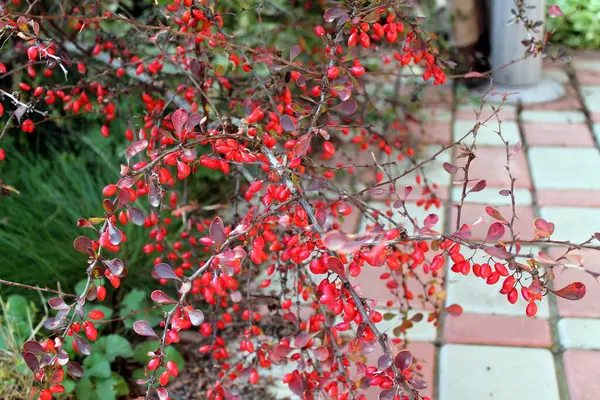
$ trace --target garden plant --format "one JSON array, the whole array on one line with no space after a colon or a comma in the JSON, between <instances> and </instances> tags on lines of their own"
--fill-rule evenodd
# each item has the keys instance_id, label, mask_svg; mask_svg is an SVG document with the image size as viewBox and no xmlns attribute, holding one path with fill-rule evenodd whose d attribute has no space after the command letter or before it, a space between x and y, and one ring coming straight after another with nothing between
<instances>
[{"instance_id":1,"label":"garden plant","mask_svg":"<svg viewBox=\"0 0 600 400\"><path fill-rule=\"evenodd\" d=\"M276 368L286 368L281 380L296 397L304 399L364 399L366 388L375 388L380 399L426 399L419 361L406 349L408 332L417 324L438 324L441 318L460 318L461 305L445 303L445 277L452 274L475 275L510 303L525 299L524 314L535 317L539 303L552 295L578 301L587 288L577 281L561 288L552 287L553 271L565 266L573 249L600 249L600 233L592 232L584 243L553 240L553 221L534 219L535 237L525 238L515 229L516 208L511 160L521 147L504 139L498 113L509 94L487 92L502 101L487 115L475 109L479 122L453 143L424 156L409 128L416 118L419 99L428 87L448 85L451 79L490 78L489 71L452 75L453 64L436 46L436 38L423 29L410 1L379 0L309 1L176 0L100 2L3 1L0 19L3 46L0 69L3 124L0 139L36 134L41 126L90 113L104 120L101 129L88 135L124 136L128 142L112 180L105 182L97 212L69 222L78 226L81 234L73 239L73 258L80 260L82 284L72 293L44 282L32 285L2 280L3 285L39 291L48 298L49 314L34 336L22 343L21 356L35 377L29 395L44 400L64 396L66 379L80 380L80 391L165 400L186 368L195 368L176 352L184 334L196 335L204 373L194 396L213 400L257 398ZM513 204L507 215L490 206L478 221L465 221L461 211L468 196L486 188L486 182L469 176L471 162L477 157L477 132L482 125L494 126L505 147L505 171L512 184L499 192ZM444 227L439 221L441 198L428 172L441 153L458 151L464 163L440 165L462 190L454 221ZM133 357L134 350L125 338L102 332L103 325L122 320L146 346L134 356L145 365L132 392L109 369L116 356ZM515 1L515 22L528 30L531 39L523 42L523 57L551 57L551 32L542 35L541 22L528 20L524 1ZM378 269L389 290L389 301L383 305L363 295L356 280L366 269ZM217 203L202 205L195 180L206 170L216 171L228 194ZM121 289L123 281L140 279L142 273L152 284L148 292L138 291L118 314L102 303ZM132 273L126 262L127 234L134 229L145 233L141 251L154 261ZM1 179L2 197L19 198L19 183ZM567 246L565 254L555 259L533 246ZM379 327L388 314L400 316L402 322L391 332ZM365 222L359 232L345 231L345 221L360 216ZM472 228L484 224L488 234L484 241L472 239ZM17 155L0 147L0 162L12 163ZM409 90L411 102L400 104L397 97ZM372 206L373 197L385 200L385 210ZM65 202L79 203L64 185ZM560 8L551 7L549 17L562 18ZM143 102L143 108L132 113L132 99ZM415 208L427 210L422 220L414 216ZM374 361L364 357L373 351L381 355Z\"/></svg>"}]
</instances>

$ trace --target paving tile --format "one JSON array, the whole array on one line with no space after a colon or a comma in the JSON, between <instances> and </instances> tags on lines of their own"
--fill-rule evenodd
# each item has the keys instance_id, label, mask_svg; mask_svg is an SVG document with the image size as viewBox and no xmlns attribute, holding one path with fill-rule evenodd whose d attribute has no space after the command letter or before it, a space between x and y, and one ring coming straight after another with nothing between
<instances>
[{"instance_id":1,"label":"paving tile","mask_svg":"<svg viewBox=\"0 0 600 400\"><path fill-rule=\"evenodd\" d=\"M597 142L600 143L600 124L595 124L591 127L593 128L593 132Z\"/></svg>"},{"instance_id":2,"label":"paving tile","mask_svg":"<svg viewBox=\"0 0 600 400\"><path fill-rule=\"evenodd\" d=\"M413 327L407 330L406 333L409 341L428 342L432 342L436 340L437 334L437 328L433 323L427 322L428 310L411 310L408 314L409 319L418 313L424 315L423 320L417 323L414 323ZM383 332L388 332L389 338L394 338L393 329L401 325L403 320L397 309L382 307L378 307L377 310L384 315L389 314L387 321L385 319L377 324L378 329ZM390 317L393 313L394 317Z\"/></svg>"},{"instance_id":3,"label":"paving tile","mask_svg":"<svg viewBox=\"0 0 600 400\"><path fill-rule=\"evenodd\" d=\"M558 330L561 344L564 348L571 349L591 349L600 350L600 319L570 318L561 318L558 323Z\"/></svg>"},{"instance_id":4,"label":"paving tile","mask_svg":"<svg viewBox=\"0 0 600 400\"><path fill-rule=\"evenodd\" d=\"M559 394L553 357L550 351L543 349L449 344L442 347L440 354L439 400L482 400L486 399L495 400L529 400L533 399L554 400L559 400Z\"/></svg>"},{"instance_id":5,"label":"paving tile","mask_svg":"<svg viewBox=\"0 0 600 400\"><path fill-rule=\"evenodd\" d=\"M600 370L597 365L600 365L600 352L595 351L573 350L568 350L564 352L563 357L565 368L565 373L570 396L570 400L597 400L600 392Z\"/></svg>"},{"instance_id":6,"label":"paving tile","mask_svg":"<svg viewBox=\"0 0 600 400\"><path fill-rule=\"evenodd\" d=\"M582 299L575 301L568 300L556 296L557 308L560 316L571 317L579 317L600 318L600 288L596 279L584 270L589 270L593 272L600 273L600 252L592 249L583 249L576 251L571 251L567 256L567 260L561 261L568 267L557 267L553 268L554 276L553 287L557 289L564 287L574 282L581 282L586 286L587 290L586 294ZM555 248L548 250L548 255L556 259L562 256L565 252L566 248Z\"/></svg>"},{"instance_id":7,"label":"paving tile","mask_svg":"<svg viewBox=\"0 0 600 400\"><path fill-rule=\"evenodd\" d=\"M536 110L523 110L520 115L521 121L525 122L546 123L569 124L586 123L586 118L583 112L574 110L572 111L558 111Z\"/></svg>"},{"instance_id":8,"label":"paving tile","mask_svg":"<svg viewBox=\"0 0 600 400\"><path fill-rule=\"evenodd\" d=\"M581 87L581 93L583 100L590 111L595 112L600 111L600 85L594 86L589 85Z\"/></svg>"},{"instance_id":9,"label":"paving tile","mask_svg":"<svg viewBox=\"0 0 600 400\"><path fill-rule=\"evenodd\" d=\"M481 100L477 99L466 104L460 104L457 108L455 118L458 120L472 120L477 117L477 114L480 110ZM512 105L504 105L497 113L498 118L503 121L515 121L517 118L517 114L516 107ZM494 105L494 108L489 103L484 105L479 118L480 121L485 121L492 115L491 121L495 121L498 119L494 116L496 105Z\"/></svg>"},{"instance_id":10,"label":"paving tile","mask_svg":"<svg viewBox=\"0 0 600 400\"><path fill-rule=\"evenodd\" d=\"M503 188L510 188L510 178L505 168L506 162L506 151L504 147L494 146L478 146L475 152L477 158L472 161L469 170L469 179L476 180L485 179L488 187ZM531 188L531 183L524 151L520 151L510 157L510 167L512 175L516 178L515 185L516 188ZM464 166L466 162L465 158L454 159L454 165L459 166ZM464 179L460 171L452 178L455 180Z\"/></svg>"},{"instance_id":11,"label":"paving tile","mask_svg":"<svg viewBox=\"0 0 600 400\"><path fill-rule=\"evenodd\" d=\"M565 85L566 92L565 96L558 100L553 102L548 103L536 104L529 104L522 106L526 109L537 110L566 110L581 109L582 105L581 105L577 91L573 86L574 85L570 84Z\"/></svg>"},{"instance_id":12,"label":"paving tile","mask_svg":"<svg viewBox=\"0 0 600 400\"><path fill-rule=\"evenodd\" d=\"M498 121L492 120L478 130L476 138L476 142L478 146L505 146L496 132L499 128ZM504 121L501 125L501 132L505 140L512 144L515 144L521 140L519 133L518 126L515 121ZM477 124L476 120L467 121L465 120L455 120L453 127L453 140L457 141L470 131ZM473 135L465 139L465 143L470 144L473 139Z\"/></svg>"},{"instance_id":13,"label":"paving tile","mask_svg":"<svg viewBox=\"0 0 600 400\"><path fill-rule=\"evenodd\" d=\"M541 217L555 224L555 230L551 239L560 240L569 240L577 242L581 242L586 240L594 233L600 231L600 213L596 208L582 207L543 207L540 209Z\"/></svg>"},{"instance_id":14,"label":"paving tile","mask_svg":"<svg viewBox=\"0 0 600 400\"><path fill-rule=\"evenodd\" d=\"M485 213L485 206L481 204L464 203L461 214L461 224L466 224L471 225L481 217L484 217L487 223L478 225L472 228L472 238L476 240L485 240L490 223L494 220ZM515 233L520 235L520 238L524 240L533 238L533 227L532 223L534 219L534 215L532 207L528 206L516 206L515 209L517 218L515 221L514 229ZM508 221L512 216L512 207L508 206L494 206ZM451 225L453 229L456 224L456 219L458 214L456 208L452 206L451 213ZM506 241L509 237L508 229L502 239Z\"/></svg>"},{"instance_id":15,"label":"paving tile","mask_svg":"<svg viewBox=\"0 0 600 400\"><path fill-rule=\"evenodd\" d=\"M576 79L580 85L600 85L600 70L586 70L576 69L575 71Z\"/></svg>"},{"instance_id":16,"label":"paving tile","mask_svg":"<svg viewBox=\"0 0 600 400\"><path fill-rule=\"evenodd\" d=\"M424 120L431 120L447 122L451 122L452 118L452 111L447 109L441 108L435 108L423 107L419 113L419 117Z\"/></svg>"},{"instance_id":17,"label":"paving tile","mask_svg":"<svg viewBox=\"0 0 600 400\"><path fill-rule=\"evenodd\" d=\"M450 151L446 150L439 154L434 160L427 163L422 167L424 173L431 183L435 183L441 186L448 186L450 182L451 176L442 168L443 162L450 162L451 155ZM442 145L425 145L418 149L416 157L417 162L427 160L442 149ZM389 168L393 177L402 175L407 170L413 168L413 164L406 158L402 161ZM417 175L422 175L421 169L417 169L397 180L398 186L405 185L415 185ZM397 153L393 152L388 161L395 161L397 158ZM385 162L386 158L382 158L381 162Z\"/></svg>"},{"instance_id":18,"label":"paving tile","mask_svg":"<svg viewBox=\"0 0 600 400\"><path fill-rule=\"evenodd\" d=\"M588 54L584 55L572 55L572 63L573 67L577 70L600 70L600 61L598 58L598 54Z\"/></svg>"},{"instance_id":19,"label":"paving tile","mask_svg":"<svg viewBox=\"0 0 600 400\"><path fill-rule=\"evenodd\" d=\"M476 344L510 346L537 347L551 347L552 339L550 327L547 320L533 318L513 317L497 315L473 314L468 313L457 317L447 317L444 322L444 338L445 343Z\"/></svg>"},{"instance_id":20,"label":"paving tile","mask_svg":"<svg viewBox=\"0 0 600 400\"><path fill-rule=\"evenodd\" d=\"M433 120L426 120L422 123L412 122L408 122L408 129L412 138L416 140L418 143L425 144L450 144L452 140L451 130L452 132L452 125L450 121L440 121L431 119Z\"/></svg>"},{"instance_id":21,"label":"paving tile","mask_svg":"<svg viewBox=\"0 0 600 400\"><path fill-rule=\"evenodd\" d=\"M570 190L548 189L537 189L536 192L537 204L540 206L570 206L574 207L578 206L583 207L600 207L600 189L592 190Z\"/></svg>"},{"instance_id":22,"label":"paving tile","mask_svg":"<svg viewBox=\"0 0 600 400\"><path fill-rule=\"evenodd\" d=\"M594 147L595 143L587 125L583 123L571 124L563 123L526 122L522 124L523 132L526 141L529 146L567 146Z\"/></svg>"},{"instance_id":23,"label":"paving tile","mask_svg":"<svg viewBox=\"0 0 600 400\"><path fill-rule=\"evenodd\" d=\"M548 68L544 67L543 74L543 79L549 79L556 82L560 83L564 85L570 82L570 79L566 71L562 68L557 68L552 66Z\"/></svg>"},{"instance_id":24,"label":"paving tile","mask_svg":"<svg viewBox=\"0 0 600 400\"><path fill-rule=\"evenodd\" d=\"M593 148L567 148L545 147L530 147L528 154L531 165L531 172L535 187L542 189L600 189L600 155L597 149Z\"/></svg>"},{"instance_id":25,"label":"paving tile","mask_svg":"<svg viewBox=\"0 0 600 400\"><path fill-rule=\"evenodd\" d=\"M524 317L527 304L520 296L516 304L510 304L505 296L499 293L502 284L502 280L492 286L488 285L483 278L475 277L472 273L466 276L449 271L447 277L447 294L446 305L457 304L463 307L464 313L498 315L516 317ZM538 302L538 312L535 318L540 319L549 318L549 309L548 300ZM472 263L479 263L487 262L488 260L485 254L481 252L477 252L474 257Z\"/></svg>"},{"instance_id":26,"label":"paving tile","mask_svg":"<svg viewBox=\"0 0 600 400\"><path fill-rule=\"evenodd\" d=\"M510 196L505 196L498 194L501 189L490 187L486 187L483 191L469 193L466 198L469 203L473 203L489 205L511 205L512 200ZM515 188L514 196L516 205L532 205L532 195L530 189L525 189ZM452 202L460 202L463 190L462 186L454 186L452 189Z\"/></svg>"}]
</instances>

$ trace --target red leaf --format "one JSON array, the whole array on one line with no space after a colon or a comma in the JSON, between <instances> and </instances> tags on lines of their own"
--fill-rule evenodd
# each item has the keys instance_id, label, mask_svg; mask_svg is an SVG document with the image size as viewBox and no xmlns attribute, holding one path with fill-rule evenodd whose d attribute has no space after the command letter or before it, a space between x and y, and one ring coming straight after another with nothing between
<instances>
[{"instance_id":1,"label":"red leaf","mask_svg":"<svg viewBox=\"0 0 600 400\"><path fill-rule=\"evenodd\" d=\"M186 122L188 118L188 113L183 109L178 109L172 114L171 119L172 122L176 133L179 133Z\"/></svg>"},{"instance_id":2,"label":"red leaf","mask_svg":"<svg viewBox=\"0 0 600 400\"><path fill-rule=\"evenodd\" d=\"M564 14L561 9L558 5L551 5L548 10L548 14L551 18L555 18L564 16Z\"/></svg>"},{"instance_id":3,"label":"red leaf","mask_svg":"<svg viewBox=\"0 0 600 400\"><path fill-rule=\"evenodd\" d=\"M133 327L134 331L138 334L142 336L154 337L158 337L154 331L148 322L149 321L143 320L139 320L134 322Z\"/></svg>"},{"instance_id":4,"label":"red leaf","mask_svg":"<svg viewBox=\"0 0 600 400\"><path fill-rule=\"evenodd\" d=\"M209 228L209 234L210 238L214 241L217 248L220 248L223 243L225 242L226 236L222 221L220 217L213 218L213 220Z\"/></svg>"},{"instance_id":5,"label":"red leaf","mask_svg":"<svg viewBox=\"0 0 600 400\"><path fill-rule=\"evenodd\" d=\"M499 239L504 235L505 231L504 225L500 222L495 222L490 225L487 235L486 240L487 241L495 241Z\"/></svg>"},{"instance_id":6,"label":"red leaf","mask_svg":"<svg viewBox=\"0 0 600 400\"><path fill-rule=\"evenodd\" d=\"M469 192L469 193L474 192L478 192L483 190L486 186L486 180L480 180Z\"/></svg>"},{"instance_id":7,"label":"red leaf","mask_svg":"<svg viewBox=\"0 0 600 400\"><path fill-rule=\"evenodd\" d=\"M454 165L447 162L444 162L443 165L444 170L450 174L455 174L460 168Z\"/></svg>"},{"instance_id":8,"label":"red leaf","mask_svg":"<svg viewBox=\"0 0 600 400\"><path fill-rule=\"evenodd\" d=\"M460 305L456 304L454 304L447 307L446 310L451 316L457 317L463 314L463 309Z\"/></svg>"},{"instance_id":9,"label":"red leaf","mask_svg":"<svg viewBox=\"0 0 600 400\"><path fill-rule=\"evenodd\" d=\"M164 291L158 290L154 290L151 295L151 299L155 302L161 304L171 304L178 303L163 292Z\"/></svg>"},{"instance_id":10,"label":"red leaf","mask_svg":"<svg viewBox=\"0 0 600 400\"><path fill-rule=\"evenodd\" d=\"M80 236L75 239L73 244L75 249L80 252L85 253L89 255L93 254L93 245L91 239L85 236Z\"/></svg>"},{"instance_id":11,"label":"red leaf","mask_svg":"<svg viewBox=\"0 0 600 400\"><path fill-rule=\"evenodd\" d=\"M137 154L147 148L148 144L149 143L145 140L141 140L131 144L127 149L125 153L128 161Z\"/></svg>"},{"instance_id":12,"label":"red leaf","mask_svg":"<svg viewBox=\"0 0 600 400\"><path fill-rule=\"evenodd\" d=\"M484 249L485 252L490 255L490 256L504 259L508 259L511 258L511 254L508 252L503 248L499 246L489 246Z\"/></svg>"},{"instance_id":13,"label":"red leaf","mask_svg":"<svg viewBox=\"0 0 600 400\"><path fill-rule=\"evenodd\" d=\"M307 333L303 331L294 339L294 346L297 348L304 348L311 338L311 336Z\"/></svg>"},{"instance_id":14,"label":"red leaf","mask_svg":"<svg viewBox=\"0 0 600 400\"><path fill-rule=\"evenodd\" d=\"M311 138L311 134L305 134L299 138L294 149L297 156L304 156L307 152L310 144Z\"/></svg>"},{"instance_id":15,"label":"red leaf","mask_svg":"<svg viewBox=\"0 0 600 400\"><path fill-rule=\"evenodd\" d=\"M164 263L160 263L154 267L154 270L159 278L168 279L182 280L173 272L173 270L168 264Z\"/></svg>"},{"instance_id":16,"label":"red leaf","mask_svg":"<svg viewBox=\"0 0 600 400\"><path fill-rule=\"evenodd\" d=\"M335 257L329 257L327 261L327 265L330 270L338 275L343 276L345 276L345 272L344 265L339 258Z\"/></svg>"},{"instance_id":17,"label":"red leaf","mask_svg":"<svg viewBox=\"0 0 600 400\"><path fill-rule=\"evenodd\" d=\"M412 354L407 350L402 350L395 356L394 361L395 366L401 371L403 372L409 369L412 364L413 360Z\"/></svg>"},{"instance_id":18,"label":"red leaf","mask_svg":"<svg viewBox=\"0 0 600 400\"><path fill-rule=\"evenodd\" d=\"M565 287L556 291L549 290L557 296L570 300L578 300L584 297L586 293L586 287L583 283L579 282L573 282Z\"/></svg>"},{"instance_id":19,"label":"red leaf","mask_svg":"<svg viewBox=\"0 0 600 400\"><path fill-rule=\"evenodd\" d=\"M542 218L537 218L533 221L534 229L534 235L535 239L542 238L550 238L555 228L554 224L549 222Z\"/></svg>"},{"instance_id":20,"label":"red leaf","mask_svg":"<svg viewBox=\"0 0 600 400\"><path fill-rule=\"evenodd\" d=\"M438 215L432 213L427 216L424 221L424 225L426 228L430 228L437 223L439 219Z\"/></svg>"},{"instance_id":21,"label":"red leaf","mask_svg":"<svg viewBox=\"0 0 600 400\"><path fill-rule=\"evenodd\" d=\"M499 211L494 208L490 206L487 206L485 209L486 213L495 219L506 222L506 220Z\"/></svg>"},{"instance_id":22,"label":"red leaf","mask_svg":"<svg viewBox=\"0 0 600 400\"><path fill-rule=\"evenodd\" d=\"M464 78L484 78L487 76L481 73L476 71L472 71L464 75Z\"/></svg>"},{"instance_id":23,"label":"red leaf","mask_svg":"<svg viewBox=\"0 0 600 400\"><path fill-rule=\"evenodd\" d=\"M331 22L335 20L336 19L348 14L348 13L344 8L338 7L333 7L326 10L323 16L325 21L327 22Z\"/></svg>"},{"instance_id":24,"label":"red leaf","mask_svg":"<svg viewBox=\"0 0 600 400\"><path fill-rule=\"evenodd\" d=\"M350 100L344 101L338 105L335 109L347 116L351 115L355 113L358 107L358 105L355 100L351 99Z\"/></svg>"}]
</instances>

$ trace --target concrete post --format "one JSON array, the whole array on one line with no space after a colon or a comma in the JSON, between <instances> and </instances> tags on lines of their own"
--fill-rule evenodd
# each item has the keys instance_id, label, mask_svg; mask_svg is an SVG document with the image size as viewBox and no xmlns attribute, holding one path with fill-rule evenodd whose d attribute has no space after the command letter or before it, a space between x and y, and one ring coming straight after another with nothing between
<instances>
[{"instance_id":1,"label":"concrete post","mask_svg":"<svg viewBox=\"0 0 600 400\"><path fill-rule=\"evenodd\" d=\"M509 66L500 69L492 73L494 90L499 92L510 93L516 93L509 97L509 103L516 103L531 104L549 102L557 99L565 95L565 89L561 84L544 78L543 73L541 56L530 56L526 59L519 61ZM491 0L490 16L491 64L493 68L499 68L523 57L525 49L521 41L529 38L525 29L521 24L506 24L512 17L511 9L515 8L514 0ZM526 10L528 17L535 21L540 20L544 21L547 12L545 0L526 0L526 6L535 6L535 8ZM545 34L541 28L539 35Z\"/></svg>"}]
</instances>

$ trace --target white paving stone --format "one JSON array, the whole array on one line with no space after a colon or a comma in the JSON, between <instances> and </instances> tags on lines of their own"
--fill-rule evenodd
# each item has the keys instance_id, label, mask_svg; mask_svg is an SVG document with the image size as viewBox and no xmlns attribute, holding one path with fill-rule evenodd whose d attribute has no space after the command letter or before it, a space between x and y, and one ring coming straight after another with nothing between
<instances>
[{"instance_id":1,"label":"white paving stone","mask_svg":"<svg viewBox=\"0 0 600 400\"><path fill-rule=\"evenodd\" d=\"M414 203L407 201L406 206L409 216L416 222L419 227L423 227L423 222L428 215L433 213L439 216L439 221L431 228L434 230L440 232L444 230L444 213L442 209L432 208L426 211L423 206L419 207ZM392 220L405 226L409 232L413 232L413 225L407 217L400 214L403 208L392 209L393 213ZM367 225L373 225L373 220L362 215L361 219L359 232L365 232ZM374 208L380 210L384 213L389 209L384 203L371 201L369 205ZM380 217L378 222L388 228L392 225L385 219Z\"/></svg>"},{"instance_id":2,"label":"white paving stone","mask_svg":"<svg viewBox=\"0 0 600 400\"><path fill-rule=\"evenodd\" d=\"M600 350L600 319L567 318L563 318L558 323L558 327L561 345L568 349L587 349Z\"/></svg>"},{"instance_id":3,"label":"white paving stone","mask_svg":"<svg viewBox=\"0 0 600 400\"><path fill-rule=\"evenodd\" d=\"M600 70L600 61L596 60L586 59L577 59L572 61L574 69L589 70Z\"/></svg>"},{"instance_id":4,"label":"white paving stone","mask_svg":"<svg viewBox=\"0 0 600 400\"><path fill-rule=\"evenodd\" d=\"M440 108L424 108L419 112L419 116L425 121L430 120L444 122L448 122L452 120L452 111Z\"/></svg>"},{"instance_id":5,"label":"white paving stone","mask_svg":"<svg viewBox=\"0 0 600 400\"><path fill-rule=\"evenodd\" d=\"M551 238L557 240L585 241L593 234L600 231L600 210L597 208L581 207L541 207L541 217L555 224L555 230Z\"/></svg>"},{"instance_id":6,"label":"white paving stone","mask_svg":"<svg viewBox=\"0 0 600 400\"><path fill-rule=\"evenodd\" d=\"M539 189L578 189L583 190L600 189L600 154L596 148L582 148L540 147L531 147L528 153L531 166L531 174L535 187Z\"/></svg>"},{"instance_id":7,"label":"white paving stone","mask_svg":"<svg viewBox=\"0 0 600 400\"><path fill-rule=\"evenodd\" d=\"M497 120L488 121L488 124L480 127L477 134L476 142L478 145L505 146L496 132L499 128ZM515 144L521 140L517 123L514 121L503 121L501 127L503 138L511 144ZM456 141L463 137L466 134L476 125L477 121L455 120L453 127L453 140ZM470 144L472 141L472 136L464 141Z\"/></svg>"},{"instance_id":8,"label":"white paving stone","mask_svg":"<svg viewBox=\"0 0 600 400\"><path fill-rule=\"evenodd\" d=\"M564 123L568 124L581 123L586 123L586 118L584 113L580 111L559 111L551 110L553 111L543 110L523 110L520 116L522 121L525 122L552 123Z\"/></svg>"},{"instance_id":9,"label":"white paving stone","mask_svg":"<svg viewBox=\"0 0 600 400\"><path fill-rule=\"evenodd\" d=\"M600 111L600 86L583 86L581 89L581 93L584 101L586 105L590 111L595 112Z\"/></svg>"},{"instance_id":10,"label":"white paving stone","mask_svg":"<svg viewBox=\"0 0 600 400\"><path fill-rule=\"evenodd\" d=\"M458 304L462 306L465 313L486 314L513 316L521 317L525 316L525 311L527 304L520 295L516 304L509 303L506 296L499 293L503 280L503 278L493 286L488 285L485 280L474 276L472 272L466 276L459 273L452 272L449 267L452 265L451 260L447 270L447 292L446 305ZM549 307L548 302L545 298L542 302L538 302L538 311L535 318L549 318ZM486 254L478 251L473 258L472 264L489 262ZM535 253L540 250L534 247L524 247L521 251L522 254ZM493 263L491 265L493 269Z\"/></svg>"},{"instance_id":11,"label":"white paving stone","mask_svg":"<svg viewBox=\"0 0 600 400\"><path fill-rule=\"evenodd\" d=\"M593 127L593 132L596 138L596 141L599 142L600 142L600 124L594 124Z\"/></svg>"},{"instance_id":12,"label":"white paving stone","mask_svg":"<svg viewBox=\"0 0 600 400\"><path fill-rule=\"evenodd\" d=\"M559 400L559 394L553 357L549 350L528 348L489 346L481 346L448 344L442 347L440 354L439 400Z\"/></svg>"},{"instance_id":13,"label":"white paving stone","mask_svg":"<svg viewBox=\"0 0 600 400\"><path fill-rule=\"evenodd\" d=\"M570 80L568 75L565 70L561 69L551 69L549 70L544 70L542 73L543 78L547 79L563 84L567 84Z\"/></svg>"},{"instance_id":14,"label":"white paving stone","mask_svg":"<svg viewBox=\"0 0 600 400\"><path fill-rule=\"evenodd\" d=\"M424 173L431 183L436 183L440 186L446 186L450 185L451 175L444 170L442 166L444 162L450 162L451 155L451 151L444 151L433 160L423 166ZM417 161L427 160L443 147L440 145L427 145L422 148L417 155ZM405 158L403 162L398 162L398 164L390 167L390 171L393 177L399 176L408 169L413 168L413 164ZM398 180L398 187L402 187L402 185L410 185L415 186L416 175L421 175L421 170L417 169ZM394 151L391 156L382 157L379 162L393 161L397 161L397 153ZM414 198L417 188L412 195Z\"/></svg>"},{"instance_id":15,"label":"white paving stone","mask_svg":"<svg viewBox=\"0 0 600 400\"><path fill-rule=\"evenodd\" d=\"M409 340L421 342L433 342L437 336L437 328L431 323L427 322L428 311L412 310L408 312L408 318L412 318L415 314L420 313L423 315L423 320L417 323L414 323L413 327L407 330L407 336ZM386 332L391 337L395 337L392 332L394 328L400 326L402 322L402 318L397 310L386 308L378 308L377 310L385 316L386 313L394 314L393 318L386 321L385 319L376 325L381 332Z\"/></svg>"},{"instance_id":16,"label":"white paving stone","mask_svg":"<svg viewBox=\"0 0 600 400\"><path fill-rule=\"evenodd\" d=\"M465 202L490 205L511 205L511 196L503 196L499 194L500 188L492 188L486 187L485 189L479 192L473 192L468 194ZM530 189L523 189L518 188L514 189L515 205L532 205L532 195ZM454 186L452 190L452 202L459 202L462 194L462 187Z\"/></svg>"}]
</instances>

